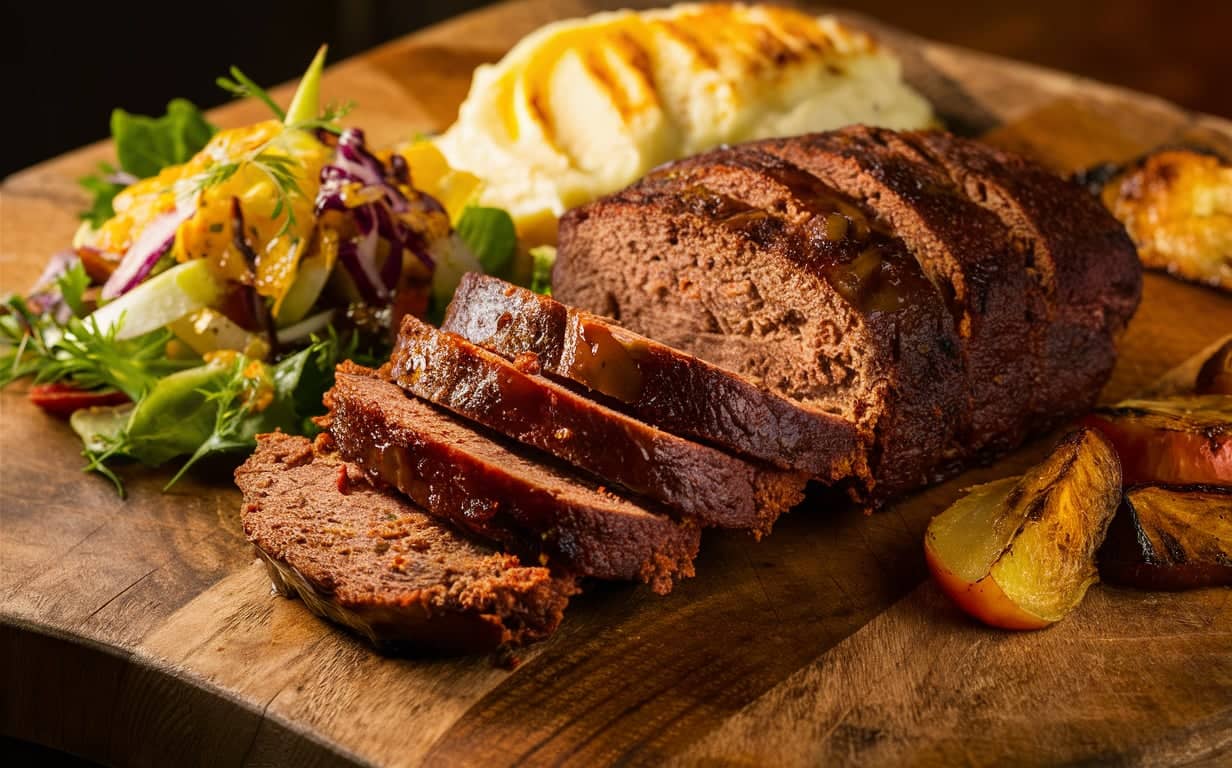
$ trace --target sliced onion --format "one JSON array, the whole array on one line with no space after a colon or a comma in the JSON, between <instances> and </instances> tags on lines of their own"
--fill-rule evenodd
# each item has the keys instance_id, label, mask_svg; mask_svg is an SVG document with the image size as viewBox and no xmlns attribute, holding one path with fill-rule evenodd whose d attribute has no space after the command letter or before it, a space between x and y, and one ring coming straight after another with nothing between
<instances>
[{"instance_id":1,"label":"sliced onion","mask_svg":"<svg viewBox=\"0 0 1232 768\"><path fill-rule=\"evenodd\" d=\"M74 249L66 249L54 253L49 259L43 271L32 287L31 293L37 293L51 289L54 285L56 280L68 270L74 261L80 261Z\"/></svg>"},{"instance_id":2,"label":"sliced onion","mask_svg":"<svg viewBox=\"0 0 1232 768\"><path fill-rule=\"evenodd\" d=\"M432 276L432 293L439 306L445 306L451 299L463 275L468 272L483 273L483 268L477 258L456 233L433 243L432 248L437 264Z\"/></svg>"},{"instance_id":3,"label":"sliced onion","mask_svg":"<svg viewBox=\"0 0 1232 768\"><path fill-rule=\"evenodd\" d=\"M120 170L116 170L104 177L104 180L110 183L127 187L137 183L140 179L136 176L130 173Z\"/></svg>"},{"instance_id":4,"label":"sliced onion","mask_svg":"<svg viewBox=\"0 0 1232 768\"><path fill-rule=\"evenodd\" d=\"M120 263L104 285L100 296L105 300L114 299L128 292L146 279L160 258L170 249L179 226L194 214L196 201L186 198L179 202L175 210L162 214L149 223L124 256Z\"/></svg>"},{"instance_id":5,"label":"sliced onion","mask_svg":"<svg viewBox=\"0 0 1232 768\"><path fill-rule=\"evenodd\" d=\"M310 316L299 322L278 331L277 340L280 345L287 345L294 344L307 339L313 334L325 329L333 319L335 311L331 309Z\"/></svg>"},{"instance_id":6,"label":"sliced onion","mask_svg":"<svg viewBox=\"0 0 1232 768\"><path fill-rule=\"evenodd\" d=\"M411 182L409 170L403 158L395 155L388 167L366 148L363 133L357 129L348 129L339 136L335 161L321 170L321 185L314 206L318 215L330 210L343 212L351 217L360 236L357 242L343 243L339 251L339 257L363 299L370 304L388 303L401 277L404 256L409 250L429 269L434 268L435 260L424 237L399 216L411 211L414 204L426 211L445 213L442 205L430 196L418 194L412 202L397 185ZM376 255L380 238L389 245L389 256L379 268ZM346 203L348 187L362 186L361 204L352 199L350 208Z\"/></svg>"},{"instance_id":7,"label":"sliced onion","mask_svg":"<svg viewBox=\"0 0 1232 768\"><path fill-rule=\"evenodd\" d=\"M350 127L340 135L337 150L338 154L335 164L365 184L371 186L391 186L386 182L384 165L366 149L364 133L359 129Z\"/></svg>"},{"instance_id":8,"label":"sliced onion","mask_svg":"<svg viewBox=\"0 0 1232 768\"><path fill-rule=\"evenodd\" d=\"M402 273L402 256L403 250L399 243L391 243L390 250L385 262L381 265L381 281L386 290L392 293L396 288Z\"/></svg>"},{"instance_id":9,"label":"sliced onion","mask_svg":"<svg viewBox=\"0 0 1232 768\"><path fill-rule=\"evenodd\" d=\"M377 246L379 238L378 231L374 227L368 234L355 241L343 243L339 250L339 259L353 280L364 301L374 305L385 302L388 298L388 293L385 289L375 263Z\"/></svg>"}]
</instances>

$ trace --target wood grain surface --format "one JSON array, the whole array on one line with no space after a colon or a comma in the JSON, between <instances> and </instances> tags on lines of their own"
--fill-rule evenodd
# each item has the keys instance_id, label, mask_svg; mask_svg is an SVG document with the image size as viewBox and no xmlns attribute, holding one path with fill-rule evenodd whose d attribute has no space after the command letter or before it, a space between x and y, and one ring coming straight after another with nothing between
<instances>
[{"instance_id":1,"label":"wood grain surface","mask_svg":"<svg viewBox=\"0 0 1232 768\"><path fill-rule=\"evenodd\" d=\"M0 395L0 731L105 762L124 765L541 764L1004 764L1008 763L1225 764L1232 760L1232 589L1159 594L1096 586L1076 614L1050 630L1025 634L995 633L964 620L925 578L921 537L928 520L966 486L1018 471L1049 449L1047 439L868 518L820 492L782 521L764 542L717 532L706 535L696 577L665 598L630 585L602 585L574 601L557 636L525 651L515 672L498 669L489 658L385 658L272 591L238 527L238 497L223 461L162 494L166 472L127 471L131 499L119 501L107 481L80 474L79 444L65 423L41 414L16 386ZM859 18L903 57L909 75L954 128L1033 155L1063 173L1100 161L1127 159L1162 142L1197 141L1232 151L1232 126L1141 95L990 57L926 43ZM476 64L497 59L518 37L548 20L596 10L604 4L582 0L525 0L461 18L335 66L327 72L323 96L358 100L355 119L379 145L449 124ZM1232 298L1151 273L1105 401L1142 390L1232 329ZM70 240L83 199L73 181L112 151L101 143L13 176L0 189L0 288L20 290L38 273L46 256ZM237 125L262 114L259 105L238 103L213 115L221 125Z\"/></svg>"}]
</instances>

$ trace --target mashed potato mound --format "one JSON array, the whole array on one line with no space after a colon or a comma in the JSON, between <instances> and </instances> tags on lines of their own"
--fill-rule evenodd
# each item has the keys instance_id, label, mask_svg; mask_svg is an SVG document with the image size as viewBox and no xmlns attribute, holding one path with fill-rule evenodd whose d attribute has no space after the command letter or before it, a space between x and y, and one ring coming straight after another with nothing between
<instances>
[{"instance_id":1,"label":"mashed potato mound","mask_svg":"<svg viewBox=\"0 0 1232 768\"><path fill-rule=\"evenodd\" d=\"M731 4L689 5L644 12L618 11L550 24L527 36L498 63L479 67L456 123L438 139L438 146L452 167L475 174L485 181L480 203L505 208L514 216L525 244L554 241L555 219L565 210L627 186L655 166L727 143L827 130L858 122L902 130L925 127L934 122L930 105L902 81L899 62L866 35L834 21L772 6Z\"/></svg>"}]
</instances>

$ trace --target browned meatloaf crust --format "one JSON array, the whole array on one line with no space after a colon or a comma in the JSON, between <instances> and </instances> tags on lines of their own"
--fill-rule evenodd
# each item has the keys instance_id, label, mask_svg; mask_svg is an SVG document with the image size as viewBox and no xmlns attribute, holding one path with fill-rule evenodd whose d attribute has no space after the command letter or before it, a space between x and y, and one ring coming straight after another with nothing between
<instances>
[{"instance_id":1,"label":"browned meatloaf crust","mask_svg":"<svg viewBox=\"0 0 1232 768\"><path fill-rule=\"evenodd\" d=\"M513 359L531 352L544 372L579 383L637 417L673 433L687 435L830 483L859 474L865 451L852 424L832 415L802 408L741 377L684 352L619 327L595 315L568 307L553 299L489 276L469 272L461 281L441 327Z\"/></svg>"},{"instance_id":2,"label":"browned meatloaf crust","mask_svg":"<svg viewBox=\"0 0 1232 768\"><path fill-rule=\"evenodd\" d=\"M554 296L740 374L808 408L839 414L863 426L874 440L870 455L877 501L949 474L967 462L991 457L1092 402L1110 373L1115 339L1136 307L1141 277L1115 220L1084 198L1080 189L1027 163L987 151L1000 164L977 171L1006 190L998 198L942 162L940 151L887 132L858 128L723 149L663 167L632 187L565 214L561 221ZM984 157L979 144L947 137L973 157Z\"/></svg>"},{"instance_id":3,"label":"browned meatloaf crust","mask_svg":"<svg viewBox=\"0 0 1232 768\"><path fill-rule=\"evenodd\" d=\"M899 133L898 141L916 150L917 155L949 175L973 201L999 217L1010 232L1036 292L1040 294L1037 326L1041 328L1039 347L1039 374L1036 378L1032 419L1043 430L1090 409L1115 362L1115 338L1123 331L1140 301L1141 275L1134 246L1124 228L1078 186L1025 159L976 142L962 140L942 132Z\"/></svg>"},{"instance_id":4,"label":"browned meatloaf crust","mask_svg":"<svg viewBox=\"0 0 1232 768\"><path fill-rule=\"evenodd\" d=\"M949 450L954 458L988 449L995 454L1020 443L1027 432L1033 388L1030 367L1018 364L1029 342L1030 328L1027 307L1027 275L999 219L972 202L942 173L887 145L884 135L893 133L857 125L846 129L794 139L763 141L754 146L780 157L863 202L902 239L950 306L963 342L969 408Z\"/></svg>"},{"instance_id":5,"label":"browned meatloaf crust","mask_svg":"<svg viewBox=\"0 0 1232 768\"><path fill-rule=\"evenodd\" d=\"M666 504L704 525L751 530L757 535L768 533L775 520L802 500L806 476L758 466L724 452L663 431L585 397L536 374L533 354L521 361L527 371L453 333L443 332L409 315L403 321L390 361L393 381L412 394L512 438L545 451L607 481Z\"/></svg>"},{"instance_id":6,"label":"browned meatloaf crust","mask_svg":"<svg viewBox=\"0 0 1232 768\"><path fill-rule=\"evenodd\" d=\"M498 552L449 528L406 501L372 487L357 468L304 438L277 433L258 436L256 451L234 474L244 497L241 519L245 534L253 542L281 592L299 595L310 609L365 636L378 647L426 649L453 652L480 651L542 638L558 626L569 596L577 592L572 579L553 577L545 567L524 567L515 555Z\"/></svg>"},{"instance_id":7,"label":"browned meatloaf crust","mask_svg":"<svg viewBox=\"0 0 1232 768\"><path fill-rule=\"evenodd\" d=\"M670 165L628 189L566 214L561 223L553 294L563 302L608 315L625 326L745 376L809 409L841 416L860 426L873 446L869 460L878 499L931 481L962 420L967 401L959 335L943 298L898 238L887 232L861 203L778 158L756 151L728 149Z\"/></svg>"},{"instance_id":8,"label":"browned meatloaf crust","mask_svg":"<svg viewBox=\"0 0 1232 768\"><path fill-rule=\"evenodd\" d=\"M431 405L406 395L400 388L367 369L345 363L338 368L334 387L325 398L330 411L325 422L342 455L385 483L400 490L432 514L533 558L539 555L571 573L603 579L647 581L659 593L670 591L673 578L693 575L692 561L699 546L699 528L691 520L675 521L582 478L538 454L480 431Z\"/></svg>"}]
</instances>

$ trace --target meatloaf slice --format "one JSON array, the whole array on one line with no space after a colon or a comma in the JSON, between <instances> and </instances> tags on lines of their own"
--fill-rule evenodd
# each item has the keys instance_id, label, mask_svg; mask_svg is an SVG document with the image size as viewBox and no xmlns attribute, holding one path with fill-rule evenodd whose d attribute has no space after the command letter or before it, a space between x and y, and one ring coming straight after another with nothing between
<instances>
[{"instance_id":1,"label":"meatloaf slice","mask_svg":"<svg viewBox=\"0 0 1232 768\"><path fill-rule=\"evenodd\" d=\"M372 487L357 468L305 438L277 433L257 436L257 450L234 474L244 498L241 519L245 535L254 543L276 586L287 596L298 594L312 611L348 627L384 648L409 647L453 652L485 650L545 637L559 625L569 596L577 592L572 578L553 577L545 567L524 567L516 556L496 551L448 527L406 501Z\"/></svg>"},{"instance_id":2,"label":"meatloaf slice","mask_svg":"<svg viewBox=\"0 0 1232 768\"><path fill-rule=\"evenodd\" d=\"M758 466L717 449L663 431L574 392L539 375L533 354L523 358L521 368L453 333L444 332L408 315L403 320L390 362L393 381L412 394L519 441L545 451L603 479L666 504L704 525L751 530L757 537L769 531L775 520L803 499L805 475Z\"/></svg>"},{"instance_id":3,"label":"meatloaf slice","mask_svg":"<svg viewBox=\"0 0 1232 768\"><path fill-rule=\"evenodd\" d=\"M802 408L734 373L714 366L692 355L610 323L600 317L489 276L471 272L463 277L441 327L513 359L532 352L543 372L578 383L606 397L631 414L670 432L687 435L789 470L798 470L827 483L864 473L864 448L852 423L831 414Z\"/></svg>"},{"instance_id":4,"label":"meatloaf slice","mask_svg":"<svg viewBox=\"0 0 1232 768\"><path fill-rule=\"evenodd\" d=\"M942 298L900 240L884 231L863 205L786 162L763 153L722 150L669 166L627 189L563 216L552 290L560 300L612 317L624 326L739 373L806 408L842 416L860 426L871 445L873 501L936 479L939 460L962 418L966 402L958 335Z\"/></svg>"},{"instance_id":5,"label":"meatloaf slice","mask_svg":"<svg viewBox=\"0 0 1232 768\"><path fill-rule=\"evenodd\" d=\"M1115 339L1125 328L1141 297L1141 273L1134 247L1122 225L1080 187L1027 160L976 142L963 140L942 132L898 133L898 141L915 149L920 157L948 175L976 203L1000 218L1021 254L1035 291L1041 295L1040 374L1035 381L1036 395L1032 417L1043 430L1089 409L1109 376L1115 360Z\"/></svg>"},{"instance_id":6,"label":"meatloaf slice","mask_svg":"<svg viewBox=\"0 0 1232 768\"><path fill-rule=\"evenodd\" d=\"M432 514L530 557L543 557L571 573L603 579L648 581L658 593L670 592L673 578L693 575L692 561L699 547L699 528L691 521L676 522L582 478L519 447L476 430L447 413L405 394L398 386L361 367L345 363L337 369L335 385L325 397L330 412L324 421L345 460L353 461L381 481L400 490Z\"/></svg>"},{"instance_id":7,"label":"meatloaf slice","mask_svg":"<svg viewBox=\"0 0 1232 768\"><path fill-rule=\"evenodd\" d=\"M1031 327L1026 298L1028 281L1019 256L1011 248L1007 231L998 218L974 203L943 174L889 144L885 137L894 133L863 126L854 126L837 131L755 143L757 148L783 158L864 203L903 240L928 276L946 296L961 333L970 401L970 415L948 450L952 458L985 452L995 454L1019 444L1029 429L1034 367L1022 364L1024 350L1031 350Z\"/></svg>"}]
</instances>

